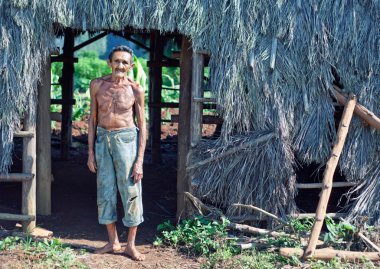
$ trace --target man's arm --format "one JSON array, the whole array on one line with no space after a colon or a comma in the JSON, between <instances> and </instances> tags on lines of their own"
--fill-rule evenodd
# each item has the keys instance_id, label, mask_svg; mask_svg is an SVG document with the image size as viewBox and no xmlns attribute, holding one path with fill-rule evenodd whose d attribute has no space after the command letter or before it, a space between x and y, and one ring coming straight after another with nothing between
<instances>
[{"instance_id":1,"label":"man's arm","mask_svg":"<svg viewBox=\"0 0 380 269\"><path fill-rule=\"evenodd\" d=\"M94 148L94 144L95 140L97 123L97 105L96 96L95 96L98 89L98 83L96 80L92 80L90 84L90 95L91 99L90 112L89 126L88 133L88 160L87 165L91 172L96 173L97 168L96 164Z\"/></svg>"},{"instance_id":2,"label":"man's arm","mask_svg":"<svg viewBox=\"0 0 380 269\"><path fill-rule=\"evenodd\" d=\"M139 143L138 148L137 159L135 163L133 171L133 175L135 182L137 182L142 179L143 173L142 164L143 166L144 154L145 149L147 136L146 129L146 125L144 105L144 89L137 84L133 89L135 97L135 109L137 120L137 124L139 128Z\"/></svg>"}]
</instances>

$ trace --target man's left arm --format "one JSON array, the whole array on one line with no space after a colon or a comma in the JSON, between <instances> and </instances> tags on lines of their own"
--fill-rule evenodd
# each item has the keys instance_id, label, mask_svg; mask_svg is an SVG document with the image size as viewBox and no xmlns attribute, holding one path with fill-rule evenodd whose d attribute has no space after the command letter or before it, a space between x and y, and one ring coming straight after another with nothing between
<instances>
[{"instance_id":1,"label":"man's left arm","mask_svg":"<svg viewBox=\"0 0 380 269\"><path fill-rule=\"evenodd\" d=\"M135 111L137 119L137 123L139 130L139 143L138 148L137 159L134 165L133 173L134 181L137 182L142 179L143 175L143 167L144 153L146 145L146 140L147 136L145 115L144 102L144 90L141 86L137 85L133 88L135 99Z\"/></svg>"}]
</instances>

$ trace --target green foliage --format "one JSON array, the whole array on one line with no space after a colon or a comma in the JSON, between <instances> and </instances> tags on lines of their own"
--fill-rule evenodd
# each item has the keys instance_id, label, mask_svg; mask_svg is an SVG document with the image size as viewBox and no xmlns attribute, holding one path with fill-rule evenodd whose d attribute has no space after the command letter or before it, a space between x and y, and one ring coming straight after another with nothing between
<instances>
[{"instance_id":1,"label":"green foliage","mask_svg":"<svg viewBox=\"0 0 380 269\"><path fill-rule=\"evenodd\" d=\"M227 248L232 252L236 251L232 244L234 240L226 240L227 235L226 228L229 222L227 219L223 219L222 222L212 221L200 216L189 219L184 219L181 223L176 226L173 225L168 221L158 225L157 229L160 234L157 238L154 243L155 246L159 246L164 245L176 247L182 249L187 249L190 254L207 256L219 249Z\"/></svg>"},{"instance_id":2,"label":"green foliage","mask_svg":"<svg viewBox=\"0 0 380 269\"><path fill-rule=\"evenodd\" d=\"M352 239L353 235L356 231L356 228L352 225L347 222L342 222L336 223L332 218L328 217L326 219L326 224L328 231L325 235L324 237L324 241L331 244L339 244Z\"/></svg>"},{"instance_id":3,"label":"green foliage","mask_svg":"<svg viewBox=\"0 0 380 269\"><path fill-rule=\"evenodd\" d=\"M311 231L312 228L314 223L314 219L312 218L299 219L295 218L291 218L289 221L289 223L294 232L300 235L304 234Z\"/></svg>"},{"instance_id":4,"label":"green foliage","mask_svg":"<svg viewBox=\"0 0 380 269\"><path fill-rule=\"evenodd\" d=\"M301 242L298 240L289 236L285 234L275 238L269 237L268 238L268 243L274 246L279 247L299 247L301 246Z\"/></svg>"},{"instance_id":5,"label":"green foliage","mask_svg":"<svg viewBox=\"0 0 380 269\"><path fill-rule=\"evenodd\" d=\"M80 262L76 261L77 254L71 248L64 246L62 242L58 239L54 238L50 240L47 239L35 241L30 237L28 237L21 239L19 237L15 237L9 236L0 241L0 251L12 250L17 249L22 250L28 260L32 260L35 262L37 262L47 268L86 268L86 266ZM82 250L82 252L78 254L84 254Z\"/></svg>"}]
</instances>

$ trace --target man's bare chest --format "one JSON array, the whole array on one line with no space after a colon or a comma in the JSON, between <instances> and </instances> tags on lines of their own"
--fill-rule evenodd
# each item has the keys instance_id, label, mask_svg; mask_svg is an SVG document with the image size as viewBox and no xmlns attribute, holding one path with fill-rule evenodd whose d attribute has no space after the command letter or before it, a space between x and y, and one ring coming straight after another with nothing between
<instances>
[{"instance_id":1,"label":"man's bare chest","mask_svg":"<svg viewBox=\"0 0 380 269\"><path fill-rule=\"evenodd\" d=\"M132 88L129 86L124 86L122 87L109 87L100 89L97 94L97 102L100 110L116 109L121 111L130 109L133 105L135 100Z\"/></svg>"}]
</instances>

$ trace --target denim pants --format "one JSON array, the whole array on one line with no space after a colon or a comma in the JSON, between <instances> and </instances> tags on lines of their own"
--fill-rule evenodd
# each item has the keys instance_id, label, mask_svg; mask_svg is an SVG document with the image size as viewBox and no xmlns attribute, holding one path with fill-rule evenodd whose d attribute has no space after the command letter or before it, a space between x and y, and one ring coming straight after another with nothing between
<instances>
[{"instance_id":1,"label":"denim pants","mask_svg":"<svg viewBox=\"0 0 380 269\"><path fill-rule=\"evenodd\" d=\"M122 220L124 225L128 227L136 226L143 222L142 192L141 181L135 184L132 177L133 167L137 157L138 139L138 130L136 127L110 131L97 126L97 136L95 144L95 153L97 165L97 193L98 219L100 224L110 224L117 221L117 188L121 197L124 209L124 216Z\"/></svg>"}]
</instances>

